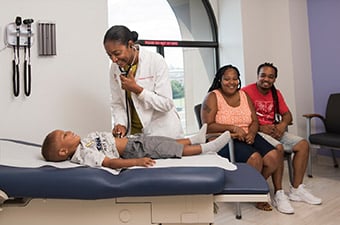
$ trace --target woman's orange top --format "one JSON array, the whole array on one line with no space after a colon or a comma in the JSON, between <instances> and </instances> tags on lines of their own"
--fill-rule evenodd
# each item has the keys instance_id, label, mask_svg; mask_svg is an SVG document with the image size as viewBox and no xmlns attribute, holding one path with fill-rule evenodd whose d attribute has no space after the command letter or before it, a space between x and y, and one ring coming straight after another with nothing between
<instances>
[{"instance_id":1,"label":"woman's orange top","mask_svg":"<svg viewBox=\"0 0 340 225\"><path fill-rule=\"evenodd\" d=\"M239 89L240 99L240 105L236 107L233 107L228 104L224 98L220 90L217 89L213 91L216 95L217 99L217 111L215 119L216 124L217 123L223 124L234 125L243 128L246 133L248 133L248 128L249 126L252 122L251 114L251 110L250 110L247 97L244 91L240 90Z\"/></svg>"}]
</instances>

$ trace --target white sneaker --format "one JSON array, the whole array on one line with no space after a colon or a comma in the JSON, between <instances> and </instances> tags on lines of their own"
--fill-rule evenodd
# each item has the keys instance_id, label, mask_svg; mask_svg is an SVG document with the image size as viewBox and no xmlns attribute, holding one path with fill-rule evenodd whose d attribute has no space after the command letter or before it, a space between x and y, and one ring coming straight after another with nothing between
<instances>
[{"instance_id":1,"label":"white sneaker","mask_svg":"<svg viewBox=\"0 0 340 225\"><path fill-rule=\"evenodd\" d=\"M272 203L274 207L276 207L279 212L287 214L293 214L294 212L294 210L290 203L290 202L287 196L284 192L283 190L280 190L275 193Z\"/></svg>"},{"instance_id":2,"label":"white sneaker","mask_svg":"<svg viewBox=\"0 0 340 225\"><path fill-rule=\"evenodd\" d=\"M307 190L306 191L305 186L304 184L300 184L297 188L292 187L290 188L289 199L293 201L302 201L310 204L317 205L322 203L322 201L321 199L316 197Z\"/></svg>"}]
</instances>

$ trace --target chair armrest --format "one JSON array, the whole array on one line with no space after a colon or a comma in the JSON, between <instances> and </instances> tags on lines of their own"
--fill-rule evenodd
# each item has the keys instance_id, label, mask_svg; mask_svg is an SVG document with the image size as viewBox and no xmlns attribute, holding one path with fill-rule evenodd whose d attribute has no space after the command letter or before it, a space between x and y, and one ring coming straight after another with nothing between
<instances>
[{"instance_id":1,"label":"chair armrest","mask_svg":"<svg viewBox=\"0 0 340 225\"><path fill-rule=\"evenodd\" d=\"M310 114L303 114L303 118L304 116L307 120L311 120L313 118L317 118L321 119L324 125L325 125L325 117L320 114L314 113Z\"/></svg>"},{"instance_id":2,"label":"chair armrest","mask_svg":"<svg viewBox=\"0 0 340 225\"><path fill-rule=\"evenodd\" d=\"M303 117L307 118L306 119L306 125L307 135L307 139L309 139L309 137L311 134L312 133L311 128L311 124L312 118L318 118L322 121L324 128L325 126L325 119L321 114L313 113L311 114L303 114Z\"/></svg>"},{"instance_id":3,"label":"chair armrest","mask_svg":"<svg viewBox=\"0 0 340 225\"><path fill-rule=\"evenodd\" d=\"M303 117L310 119L314 117L320 118L320 119L324 120L325 118L320 114L312 113L314 114L304 114Z\"/></svg>"}]
</instances>

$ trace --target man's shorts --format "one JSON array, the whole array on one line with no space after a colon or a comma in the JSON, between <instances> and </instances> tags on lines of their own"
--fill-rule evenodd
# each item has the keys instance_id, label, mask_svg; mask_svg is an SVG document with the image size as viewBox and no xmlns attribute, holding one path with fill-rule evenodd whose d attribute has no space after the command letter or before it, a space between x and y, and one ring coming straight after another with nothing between
<instances>
[{"instance_id":1,"label":"man's shorts","mask_svg":"<svg viewBox=\"0 0 340 225\"><path fill-rule=\"evenodd\" d=\"M293 146L294 146L304 139L304 138L301 137L287 132L284 132L284 133L280 140L278 140L274 138L269 135L262 132L258 132L259 136L260 135L267 141L274 146L277 146L278 144L282 144L285 151L288 152L292 152Z\"/></svg>"},{"instance_id":2,"label":"man's shorts","mask_svg":"<svg viewBox=\"0 0 340 225\"><path fill-rule=\"evenodd\" d=\"M167 137L161 136L149 136L142 134L136 136L130 136L125 150L121 157L126 159L131 158L136 158L149 157L154 159L169 158L181 158L182 156L184 145L177 143L175 139Z\"/></svg>"}]
</instances>

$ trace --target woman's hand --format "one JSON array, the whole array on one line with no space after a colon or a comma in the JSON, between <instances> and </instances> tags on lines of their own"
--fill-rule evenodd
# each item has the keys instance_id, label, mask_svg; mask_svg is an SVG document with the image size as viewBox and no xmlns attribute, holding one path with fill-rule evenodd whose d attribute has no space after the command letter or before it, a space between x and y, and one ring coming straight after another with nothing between
<instances>
[{"instance_id":1,"label":"woman's hand","mask_svg":"<svg viewBox=\"0 0 340 225\"><path fill-rule=\"evenodd\" d=\"M122 89L133 92L134 93L138 95L143 91L143 88L139 86L136 82L135 78L132 76L128 76L120 75L121 83L121 85Z\"/></svg>"},{"instance_id":2,"label":"woman's hand","mask_svg":"<svg viewBox=\"0 0 340 225\"><path fill-rule=\"evenodd\" d=\"M246 133L245 142L248 144L253 144L254 142L255 135L252 133L248 133L247 135Z\"/></svg>"},{"instance_id":3,"label":"woman's hand","mask_svg":"<svg viewBox=\"0 0 340 225\"><path fill-rule=\"evenodd\" d=\"M237 139L241 141L246 141L246 133L241 127L235 126L234 125L232 132Z\"/></svg>"},{"instance_id":4,"label":"woman's hand","mask_svg":"<svg viewBox=\"0 0 340 225\"><path fill-rule=\"evenodd\" d=\"M112 131L113 136L116 137L120 138L125 136L126 134L126 127L120 124L119 124L115 125L115 126Z\"/></svg>"}]
</instances>

